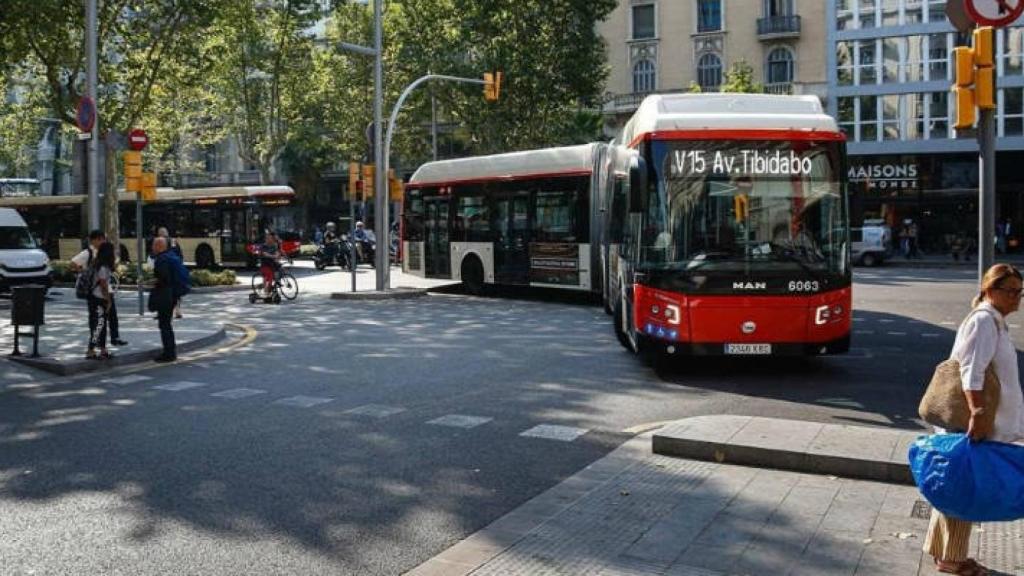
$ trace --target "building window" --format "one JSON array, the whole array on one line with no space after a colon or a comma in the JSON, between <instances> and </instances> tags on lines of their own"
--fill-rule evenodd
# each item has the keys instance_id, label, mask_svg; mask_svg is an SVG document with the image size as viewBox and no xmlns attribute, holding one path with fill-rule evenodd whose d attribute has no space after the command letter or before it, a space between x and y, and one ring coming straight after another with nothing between
<instances>
[{"instance_id":1,"label":"building window","mask_svg":"<svg viewBox=\"0 0 1024 576\"><path fill-rule=\"evenodd\" d=\"M902 65L903 71L903 81L908 82L919 82L924 80L924 73L923 69L926 56L925 51L925 36L910 36L906 38L906 57Z\"/></svg>"},{"instance_id":2,"label":"building window","mask_svg":"<svg viewBox=\"0 0 1024 576\"><path fill-rule=\"evenodd\" d=\"M873 28L876 26L877 0L860 0L859 8L858 12L859 16L859 24L860 28Z\"/></svg>"},{"instance_id":3,"label":"building window","mask_svg":"<svg viewBox=\"0 0 1024 576\"><path fill-rule=\"evenodd\" d=\"M632 6L632 39L636 40L651 39L656 37L655 12L655 8L654 4L645 4Z\"/></svg>"},{"instance_id":4,"label":"building window","mask_svg":"<svg viewBox=\"0 0 1024 576\"><path fill-rule=\"evenodd\" d=\"M919 23L924 21L923 9L925 0L905 0L904 17L904 24L912 24Z\"/></svg>"},{"instance_id":5,"label":"building window","mask_svg":"<svg viewBox=\"0 0 1024 576\"><path fill-rule=\"evenodd\" d=\"M932 34L928 36L928 67L929 80L935 81L940 80L947 80L948 76L948 59L949 61L948 39L946 34Z\"/></svg>"},{"instance_id":6,"label":"building window","mask_svg":"<svg viewBox=\"0 0 1024 576\"><path fill-rule=\"evenodd\" d=\"M900 140L903 136L901 107L903 98L901 95L885 95L880 98L882 110L882 130L883 140Z\"/></svg>"},{"instance_id":7,"label":"building window","mask_svg":"<svg viewBox=\"0 0 1024 576\"><path fill-rule=\"evenodd\" d=\"M928 0L927 10L929 22L946 22L947 20L945 13L945 9L947 0Z\"/></svg>"},{"instance_id":8,"label":"building window","mask_svg":"<svg viewBox=\"0 0 1024 576\"><path fill-rule=\"evenodd\" d=\"M836 53L837 81L839 85L844 86L852 85L854 76L854 44L846 41L842 41L836 43Z\"/></svg>"},{"instance_id":9,"label":"building window","mask_svg":"<svg viewBox=\"0 0 1024 576\"><path fill-rule=\"evenodd\" d=\"M866 40L858 42L858 72L859 74L857 83L863 85L872 84L876 84L878 79L877 70L877 46L875 40Z\"/></svg>"},{"instance_id":10,"label":"building window","mask_svg":"<svg viewBox=\"0 0 1024 576\"><path fill-rule=\"evenodd\" d=\"M721 0L698 0L698 23L697 32L707 32L720 31L722 28L722 13Z\"/></svg>"},{"instance_id":11,"label":"building window","mask_svg":"<svg viewBox=\"0 0 1024 576\"><path fill-rule=\"evenodd\" d=\"M874 96L863 96L859 98L859 112L860 116L859 120L860 136L860 141L876 141L878 138L878 97Z\"/></svg>"},{"instance_id":12,"label":"building window","mask_svg":"<svg viewBox=\"0 0 1024 576\"><path fill-rule=\"evenodd\" d=\"M855 106L856 99L852 97L840 97L837 99L838 115L838 122L840 130L846 135L849 140L855 140L856 113Z\"/></svg>"},{"instance_id":13,"label":"building window","mask_svg":"<svg viewBox=\"0 0 1024 576\"><path fill-rule=\"evenodd\" d=\"M907 95L907 115L908 121L906 135L906 139L911 140L924 139L926 136L926 105L925 94L921 93Z\"/></svg>"},{"instance_id":14,"label":"building window","mask_svg":"<svg viewBox=\"0 0 1024 576\"><path fill-rule=\"evenodd\" d=\"M1022 57L1024 57L1024 28L1014 27L1016 28L1006 28L1002 31L1003 37L1002 47L1003 61L1003 68L999 73L1004 76L1018 76L1022 74Z\"/></svg>"},{"instance_id":15,"label":"building window","mask_svg":"<svg viewBox=\"0 0 1024 576\"><path fill-rule=\"evenodd\" d=\"M722 64L720 58L714 54L709 53L703 55L698 62L698 83L703 91L718 91L722 78Z\"/></svg>"},{"instance_id":16,"label":"building window","mask_svg":"<svg viewBox=\"0 0 1024 576\"><path fill-rule=\"evenodd\" d=\"M779 47L772 50L767 57L765 76L767 85L792 83L794 75L794 66L792 53L786 48Z\"/></svg>"},{"instance_id":17,"label":"building window","mask_svg":"<svg viewBox=\"0 0 1024 576\"><path fill-rule=\"evenodd\" d=\"M854 28L854 20L853 3L857 0L836 0L837 30L844 30Z\"/></svg>"},{"instance_id":18,"label":"building window","mask_svg":"<svg viewBox=\"0 0 1024 576\"><path fill-rule=\"evenodd\" d=\"M793 5L793 0L764 0L764 15L766 18L791 16L794 14Z\"/></svg>"},{"instance_id":19,"label":"building window","mask_svg":"<svg viewBox=\"0 0 1024 576\"><path fill-rule=\"evenodd\" d=\"M896 26L900 25L899 18L899 8L900 0L881 0L881 14L882 20L881 24L885 27Z\"/></svg>"},{"instance_id":20,"label":"building window","mask_svg":"<svg viewBox=\"0 0 1024 576\"><path fill-rule=\"evenodd\" d=\"M1024 99L1022 89L1018 87L1002 89L1003 94L1001 99L1003 108L1003 136L1019 136L1024 135Z\"/></svg>"},{"instance_id":21,"label":"building window","mask_svg":"<svg viewBox=\"0 0 1024 576\"><path fill-rule=\"evenodd\" d=\"M654 63L649 60L644 59L636 63L633 68L633 93L648 93L654 91L656 86L656 75Z\"/></svg>"},{"instance_id":22,"label":"building window","mask_svg":"<svg viewBox=\"0 0 1024 576\"><path fill-rule=\"evenodd\" d=\"M905 52L905 38L900 37L898 38L883 38L882 43L882 83L897 83L901 81L899 74L900 63L904 60L903 55Z\"/></svg>"},{"instance_id":23,"label":"building window","mask_svg":"<svg viewBox=\"0 0 1024 576\"><path fill-rule=\"evenodd\" d=\"M944 139L949 137L949 113L948 106L949 100L947 92L933 92L929 94L929 139Z\"/></svg>"}]
</instances>

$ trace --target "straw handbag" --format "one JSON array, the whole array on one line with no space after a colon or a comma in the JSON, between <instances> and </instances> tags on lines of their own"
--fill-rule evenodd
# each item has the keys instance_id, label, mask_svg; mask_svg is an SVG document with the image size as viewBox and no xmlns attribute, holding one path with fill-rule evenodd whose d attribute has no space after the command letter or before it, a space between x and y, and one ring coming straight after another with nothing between
<instances>
[{"instance_id":1,"label":"straw handbag","mask_svg":"<svg viewBox=\"0 0 1024 576\"><path fill-rule=\"evenodd\" d=\"M937 365L931 380L919 406L919 415L927 423L944 428L950 432L965 432L968 428L970 417L970 410L962 384L959 361L953 359L947 359ZM983 387L983 397L985 410L980 416L984 425L991 431L998 407L1001 388L993 363L990 363L985 372Z\"/></svg>"}]
</instances>

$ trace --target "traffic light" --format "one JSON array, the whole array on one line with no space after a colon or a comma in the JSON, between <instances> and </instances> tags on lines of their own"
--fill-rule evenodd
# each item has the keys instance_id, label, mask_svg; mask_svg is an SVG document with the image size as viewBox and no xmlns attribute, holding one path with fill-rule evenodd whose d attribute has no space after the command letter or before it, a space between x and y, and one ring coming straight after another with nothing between
<instances>
[{"instance_id":1,"label":"traffic light","mask_svg":"<svg viewBox=\"0 0 1024 576\"><path fill-rule=\"evenodd\" d=\"M350 199L355 197L355 194L358 188L358 184L360 179L360 167L358 162L350 162L349 167L348 192Z\"/></svg>"},{"instance_id":2,"label":"traffic light","mask_svg":"<svg viewBox=\"0 0 1024 576\"><path fill-rule=\"evenodd\" d=\"M123 156L124 166L125 192L135 192L137 193L141 191L141 184L140 180L142 172L142 161L141 152L137 151L124 151Z\"/></svg>"},{"instance_id":3,"label":"traffic light","mask_svg":"<svg viewBox=\"0 0 1024 576\"><path fill-rule=\"evenodd\" d=\"M141 174L140 180L142 199L145 202L151 202L156 200L156 184L157 182L156 173L150 172L146 172Z\"/></svg>"},{"instance_id":4,"label":"traffic light","mask_svg":"<svg viewBox=\"0 0 1024 576\"><path fill-rule=\"evenodd\" d=\"M749 196L745 193L734 195L734 208L735 220L738 224L747 220L749 213Z\"/></svg>"},{"instance_id":5,"label":"traffic light","mask_svg":"<svg viewBox=\"0 0 1024 576\"><path fill-rule=\"evenodd\" d=\"M394 170L389 170L389 200L393 202L400 202L403 198L403 191L404 189L402 180L395 176Z\"/></svg>"},{"instance_id":6,"label":"traffic light","mask_svg":"<svg viewBox=\"0 0 1024 576\"><path fill-rule=\"evenodd\" d=\"M362 166L362 175L364 198L368 198L374 196L374 189L375 167L373 164L367 164Z\"/></svg>"},{"instance_id":7,"label":"traffic light","mask_svg":"<svg viewBox=\"0 0 1024 576\"><path fill-rule=\"evenodd\" d=\"M503 78L503 73L499 71L492 73L488 72L483 74L484 84L484 98L489 102L495 102L500 99L501 85Z\"/></svg>"},{"instance_id":8,"label":"traffic light","mask_svg":"<svg viewBox=\"0 0 1024 576\"><path fill-rule=\"evenodd\" d=\"M995 109L995 79L993 65L993 27L981 27L973 31L973 47L958 47L954 49L955 81L954 87L956 108L954 128L962 130L972 127L977 119L976 109L989 110Z\"/></svg>"}]
</instances>

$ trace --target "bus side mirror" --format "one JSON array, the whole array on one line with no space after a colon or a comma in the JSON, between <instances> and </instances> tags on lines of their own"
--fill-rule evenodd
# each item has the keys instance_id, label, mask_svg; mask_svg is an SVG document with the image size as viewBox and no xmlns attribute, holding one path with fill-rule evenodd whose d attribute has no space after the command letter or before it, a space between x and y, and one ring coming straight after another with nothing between
<instances>
[{"instance_id":1,"label":"bus side mirror","mask_svg":"<svg viewBox=\"0 0 1024 576\"><path fill-rule=\"evenodd\" d=\"M629 176L630 181L629 204L629 211L633 213L638 213L644 211L644 201L648 187L646 162L642 156L635 156L630 159Z\"/></svg>"}]
</instances>

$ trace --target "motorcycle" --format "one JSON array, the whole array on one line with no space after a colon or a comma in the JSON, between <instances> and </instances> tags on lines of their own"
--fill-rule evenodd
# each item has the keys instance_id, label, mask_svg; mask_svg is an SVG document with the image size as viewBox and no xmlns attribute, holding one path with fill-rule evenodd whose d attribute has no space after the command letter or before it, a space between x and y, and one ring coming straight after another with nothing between
<instances>
[{"instance_id":1,"label":"motorcycle","mask_svg":"<svg viewBox=\"0 0 1024 576\"><path fill-rule=\"evenodd\" d=\"M313 257L314 264L317 270L323 270L328 266L336 265L344 269L351 269L349 253L347 246L343 242L337 241L320 244Z\"/></svg>"}]
</instances>

